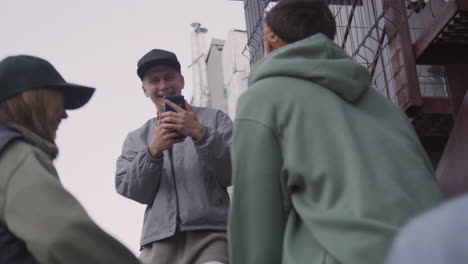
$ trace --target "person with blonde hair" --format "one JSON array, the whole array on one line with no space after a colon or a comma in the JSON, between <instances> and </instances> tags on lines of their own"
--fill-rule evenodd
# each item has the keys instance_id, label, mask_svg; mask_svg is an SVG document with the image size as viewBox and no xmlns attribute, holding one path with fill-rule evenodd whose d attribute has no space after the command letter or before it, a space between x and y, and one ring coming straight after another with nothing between
<instances>
[{"instance_id":1,"label":"person with blonde hair","mask_svg":"<svg viewBox=\"0 0 468 264\"><path fill-rule=\"evenodd\" d=\"M45 263L49 264L62 263L71 264L93 263L134 264L139 263L135 256L124 246L97 226L90 218L76 199L62 186L53 162L59 152L55 142L56 132L61 120L67 117L66 109L76 109L86 104L94 92L93 88L67 83L48 61L34 56L19 55L7 57L0 62L0 235L0 263Z\"/></svg>"}]
</instances>

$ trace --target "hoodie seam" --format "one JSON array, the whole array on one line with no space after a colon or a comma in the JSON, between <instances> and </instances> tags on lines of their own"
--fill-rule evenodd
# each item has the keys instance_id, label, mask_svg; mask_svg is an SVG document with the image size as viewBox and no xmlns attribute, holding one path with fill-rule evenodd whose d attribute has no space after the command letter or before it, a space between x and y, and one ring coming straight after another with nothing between
<instances>
[{"instance_id":1,"label":"hoodie seam","mask_svg":"<svg viewBox=\"0 0 468 264\"><path fill-rule=\"evenodd\" d=\"M259 124L265 127L274 135L276 140L278 144L280 143L278 139L279 137L279 135L273 130L271 126L269 126L269 125L257 120L249 118L236 118L236 122L239 121L247 121Z\"/></svg>"},{"instance_id":2,"label":"hoodie seam","mask_svg":"<svg viewBox=\"0 0 468 264\"><path fill-rule=\"evenodd\" d=\"M280 153L281 157L284 163L283 151L283 147L280 141L280 137L269 125L254 119L248 118L236 118L236 123L239 121L245 121L255 123L267 128L274 137L277 144L280 149ZM281 191L282 200L285 201L289 201L287 203L283 202L282 207L284 213L285 211L285 213L290 211L292 207L290 199L288 198L289 196L284 196L287 192L290 196L290 193L287 189L285 184L282 179L280 179Z\"/></svg>"}]
</instances>

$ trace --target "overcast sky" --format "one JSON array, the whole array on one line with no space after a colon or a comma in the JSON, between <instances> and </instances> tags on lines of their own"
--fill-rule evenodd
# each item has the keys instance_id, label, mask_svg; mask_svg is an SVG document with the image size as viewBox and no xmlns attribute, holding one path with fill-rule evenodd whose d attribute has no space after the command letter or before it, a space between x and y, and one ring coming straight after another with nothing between
<instances>
[{"instance_id":1,"label":"overcast sky","mask_svg":"<svg viewBox=\"0 0 468 264\"><path fill-rule=\"evenodd\" d=\"M123 140L128 132L139 127L148 119L155 115L155 109L150 100L145 97L141 89L141 83L136 74L136 61L152 48L170 49L178 55L187 84L182 93L190 99L192 80L191 69L186 68L192 61L190 42L191 22L199 22L208 29L207 40L212 37L225 39L230 29L246 29L242 1L212 0L82 0L78 1L56 0L1 0L0 11L0 60L9 55L26 54L38 56L49 60L67 81L97 87L95 95L84 108L68 112L69 118L63 121L58 131L57 142L60 152L55 164L64 185L82 204L94 220L104 229L138 254L140 233L143 219L144 206L116 194L114 187L115 161L120 153Z\"/></svg>"}]
</instances>

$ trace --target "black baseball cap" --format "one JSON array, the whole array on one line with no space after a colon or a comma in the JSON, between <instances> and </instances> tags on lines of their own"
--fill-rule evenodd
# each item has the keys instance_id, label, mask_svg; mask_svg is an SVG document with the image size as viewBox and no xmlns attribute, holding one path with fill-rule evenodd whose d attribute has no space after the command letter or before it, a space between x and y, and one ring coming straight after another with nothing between
<instances>
[{"instance_id":1,"label":"black baseball cap","mask_svg":"<svg viewBox=\"0 0 468 264\"><path fill-rule=\"evenodd\" d=\"M41 58L27 55L20 55L16 56L10 56L0 61L0 103L9 98L28 90L39 88L57 88L61 90L64 96L64 105L65 109L76 109L86 104L94 93L95 89L90 87L83 86L66 82L54 67L47 61Z\"/></svg>"},{"instance_id":2,"label":"black baseball cap","mask_svg":"<svg viewBox=\"0 0 468 264\"><path fill-rule=\"evenodd\" d=\"M142 81L144 75L151 67L155 66L164 65L169 66L175 69L179 72L181 72L181 66L178 60L176 55L172 52L164 50L158 49L153 49L147 53L138 61L137 66L138 66L137 73Z\"/></svg>"}]
</instances>

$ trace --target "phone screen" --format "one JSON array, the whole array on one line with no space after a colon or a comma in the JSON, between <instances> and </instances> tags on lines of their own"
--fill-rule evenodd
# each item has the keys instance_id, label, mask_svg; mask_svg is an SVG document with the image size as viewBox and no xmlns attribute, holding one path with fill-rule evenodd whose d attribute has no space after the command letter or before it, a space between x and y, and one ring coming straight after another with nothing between
<instances>
[{"instance_id":1,"label":"phone screen","mask_svg":"<svg viewBox=\"0 0 468 264\"><path fill-rule=\"evenodd\" d=\"M180 95L182 96L164 96L163 98L164 100L168 100L174 103L183 109L186 110L184 96ZM164 110L165 112L170 111L176 112L172 107L165 103L164 106ZM187 137L185 135L181 135L174 138L175 139L182 139Z\"/></svg>"},{"instance_id":2,"label":"phone screen","mask_svg":"<svg viewBox=\"0 0 468 264\"><path fill-rule=\"evenodd\" d=\"M168 100L174 103L183 109L186 110L185 107L185 103L184 96L180 95L181 96L164 96L163 98L164 100ZM166 104L164 104L164 111L171 111L175 112L175 110L170 106Z\"/></svg>"}]
</instances>

